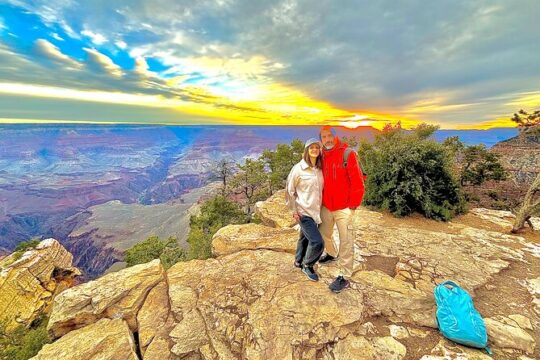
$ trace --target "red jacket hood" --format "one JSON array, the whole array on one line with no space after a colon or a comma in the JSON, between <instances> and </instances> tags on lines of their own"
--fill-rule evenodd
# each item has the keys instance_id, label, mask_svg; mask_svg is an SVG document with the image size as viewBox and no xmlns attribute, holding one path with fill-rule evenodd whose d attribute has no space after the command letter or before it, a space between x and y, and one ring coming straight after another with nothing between
<instances>
[{"instance_id":1,"label":"red jacket hood","mask_svg":"<svg viewBox=\"0 0 540 360\"><path fill-rule=\"evenodd\" d=\"M347 143L341 142L341 141L338 136L335 136L334 139L334 145L331 149L327 149L323 144L323 152L329 154L333 152L337 151L340 149L344 149L348 147L349 146Z\"/></svg>"}]
</instances>

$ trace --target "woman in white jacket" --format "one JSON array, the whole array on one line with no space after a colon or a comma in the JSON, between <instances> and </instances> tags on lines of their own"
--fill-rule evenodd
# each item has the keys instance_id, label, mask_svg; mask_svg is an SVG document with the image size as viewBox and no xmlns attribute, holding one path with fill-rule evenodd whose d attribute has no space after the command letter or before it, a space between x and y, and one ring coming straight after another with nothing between
<instances>
[{"instance_id":1,"label":"woman in white jacket","mask_svg":"<svg viewBox=\"0 0 540 360\"><path fill-rule=\"evenodd\" d=\"M320 213L321 209L323 184L321 144L318 139L312 138L305 143L303 159L293 167L287 179L287 203L293 212L293 216L300 226L301 230L297 246L295 262L295 266L301 268L303 273L312 281L318 281L319 277L314 268L315 263L318 261L324 249L324 242L317 225L321 223Z\"/></svg>"}]
</instances>

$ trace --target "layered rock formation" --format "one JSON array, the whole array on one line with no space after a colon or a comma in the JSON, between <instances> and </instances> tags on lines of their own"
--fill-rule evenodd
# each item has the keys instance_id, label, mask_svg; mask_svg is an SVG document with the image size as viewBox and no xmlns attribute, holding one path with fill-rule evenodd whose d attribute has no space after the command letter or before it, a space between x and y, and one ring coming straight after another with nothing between
<instances>
[{"instance_id":1,"label":"layered rock formation","mask_svg":"<svg viewBox=\"0 0 540 360\"><path fill-rule=\"evenodd\" d=\"M476 305L487 320L491 345L497 359L514 359L520 356L538 357L538 328L540 320L531 303L532 285L540 275L540 264L530 249L536 247L525 238L486 229L486 222L476 228L459 222L441 223L418 218L398 219L362 208L355 213L357 257L351 288L339 294L332 294L327 287L339 271L335 264L317 267L322 281L311 283L293 264L298 231L280 225L290 215L280 200L284 197L282 191L266 202L259 204L259 216L264 224L230 225L217 232L213 240L213 250L216 258L178 263L165 272L158 261L135 266L68 290L56 297L49 325L49 333L58 340L44 348L36 358L65 359L90 358L111 359L139 357L145 359L343 359L489 359L483 351L460 346L443 339L436 328L433 287L447 277L457 281L474 296ZM77 353L65 351L78 340L83 344ZM114 346L105 351L102 344L117 338Z\"/></svg>"},{"instance_id":2,"label":"layered rock formation","mask_svg":"<svg viewBox=\"0 0 540 360\"><path fill-rule=\"evenodd\" d=\"M536 129L531 129L522 132L516 137L500 142L493 146L491 151L500 155L501 160L504 166L519 183L531 183L540 169L540 126L536 126Z\"/></svg>"},{"instance_id":3,"label":"layered rock formation","mask_svg":"<svg viewBox=\"0 0 540 360\"><path fill-rule=\"evenodd\" d=\"M501 163L508 175L506 180L502 181L488 181L479 186L471 186L465 190L470 193L472 199L477 202L479 207L484 207L498 209L510 209L518 207L520 205L525 194L540 170L540 127L536 126L536 130L523 131L517 136L507 140L495 144L489 151L499 156Z\"/></svg>"},{"instance_id":4,"label":"layered rock formation","mask_svg":"<svg viewBox=\"0 0 540 360\"><path fill-rule=\"evenodd\" d=\"M466 185L464 189L468 196L470 202L474 203L476 207L489 208L498 210L503 209L507 210L517 208L521 203L526 192L540 169L540 126L535 129L530 129L527 131L521 131L515 136L509 139L497 142L494 146L489 149L490 152L497 155L501 164L507 173L507 180L489 180L479 185ZM482 134L477 134L478 138L483 138Z\"/></svg>"},{"instance_id":5,"label":"layered rock formation","mask_svg":"<svg viewBox=\"0 0 540 360\"><path fill-rule=\"evenodd\" d=\"M134 360L138 359L133 335L130 331L125 321L121 319L102 319L94 323L79 330L74 330L51 345L45 345L38 355L32 358L38 360L47 360L56 359L69 360L92 359L113 359Z\"/></svg>"},{"instance_id":6,"label":"layered rock formation","mask_svg":"<svg viewBox=\"0 0 540 360\"><path fill-rule=\"evenodd\" d=\"M80 271L72 265L73 257L57 240L47 239L40 242L35 249L31 249L23 253L16 252L0 260L0 322L5 325L8 331L14 329L19 325L30 326L34 320L45 313L49 308L55 295L74 284L75 277L80 275Z\"/></svg>"}]
</instances>

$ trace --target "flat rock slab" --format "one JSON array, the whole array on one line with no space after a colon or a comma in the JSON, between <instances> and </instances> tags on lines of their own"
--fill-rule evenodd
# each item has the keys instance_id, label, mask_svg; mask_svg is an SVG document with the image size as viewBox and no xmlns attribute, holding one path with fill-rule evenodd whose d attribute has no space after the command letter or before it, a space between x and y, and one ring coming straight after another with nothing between
<instances>
[{"instance_id":1,"label":"flat rock slab","mask_svg":"<svg viewBox=\"0 0 540 360\"><path fill-rule=\"evenodd\" d=\"M96 280L74 287L63 292L55 298L53 307L48 326L48 331L53 338L57 338L73 330L95 322L102 318L123 318L134 332L137 328L137 314L150 290L159 283L165 280L164 271L158 259L151 262L130 267L115 273L108 274Z\"/></svg>"},{"instance_id":2,"label":"flat rock slab","mask_svg":"<svg viewBox=\"0 0 540 360\"><path fill-rule=\"evenodd\" d=\"M52 344L45 345L37 355L31 359L36 360L49 360L53 359L72 360L90 359L109 360L138 360L133 337L126 322L121 319L109 320L111 319L101 319L95 323L73 331L67 334Z\"/></svg>"},{"instance_id":3,"label":"flat rock slab","mask_svg":"<svg viewBox=\"0 0 540 360\"><path fill-rule=\"evenodd\" d=\"M293 254L295 253L297 241L299 237L299 232L291 228L282 228L278 229L258 224L252 224L234 225L229 225L222 228L214 235L212 242L212 251L215 256L221 256L244 250L267 249L277 251L287 252Z\"/></svg>"}]
</instances>

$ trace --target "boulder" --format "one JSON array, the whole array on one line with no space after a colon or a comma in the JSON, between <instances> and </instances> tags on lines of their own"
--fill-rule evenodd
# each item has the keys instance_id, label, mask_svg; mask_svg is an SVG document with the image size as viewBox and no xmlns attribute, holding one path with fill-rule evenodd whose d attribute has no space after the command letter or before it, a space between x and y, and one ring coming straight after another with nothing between
<instances>
[{"instance_id":1,"label":"boulder","mask_svg":"<svg viewBox=\"0 0 540 360\"><path fill-rule=\"evenodd\" d=\"M79 270L73 266L73 256L56 240L51 238L42 241L34 248L22 253L13 253L0 261L0 320L9 331L20 325L29 326L34 320L48 311L55 295L74 284L77 276L81 274Z\"/></svg>"},{"instance_id":2,"label":"boulder","mask_svg":"<svg viewBox=\"0 0 540 360\"><path fill-rule=\"evenodd\" d=\"M268 249L282 252L295 253L299 232L291 228L284 228L276 229L263 225L251 223L242 225L229 225L222 228L214 235L212 242L212 251L215 256L221 256L247 249L253 250L258 249Z\"/></svg>"},{"instance_id":3,"label":"boulder","mask_svg":"<svg viewBox=\"0 0 540 360\"><path fill-rule=\"evenodd\" d=\"M102 318L120 318L125 319L133 332L137 330L137 314L151 289L159 283L164 281L164 271L158 259L148 263L138 265L113 273L108 274L96 280L73 287L63 292L55 298L48 326L48 331L53 338L57 338L73 330L93 323Z\"/></svg>"},{"instance_id":4,"label":"boulder","mask_svg":"<svg viewBox=\"0 0 540 360\"><path fill-rule=\"evenodd\" d=\"M262 222L265 225L276 228L286 228L293 227L296 223L293 217L292 211L286 206L285 190L280 190L264 201L260 201L255 204L255 213Z\"/></svg>"},{"instance_id":5,"label":"boulder","mask_svg":"<svg viewBox=\"0 0 540 360\"><path fill-rule=\"evenodd\" d=\"M53 359L72 360L90 359L111 360L125 359L126 360L138 360L133 337L126 322L121 319L102 319L94 323L79 329L72 331L53 343L45 345L36 356L31 359L36 360L49 360Z\"/></svg>"},{"instance_id":6,"label":"boulder","mask_svg":"<svg viewBox=\"0 0 540 360\"><path fill-rule=\"evenodd\" d=\"M527 330L533 330L533 326L530 319L522 315L518 314L513 314L508 316L508 318L514 321L516 325L517 325L521 328Z\"/></svg>"}]
</instances>

